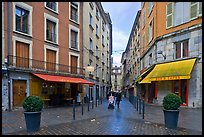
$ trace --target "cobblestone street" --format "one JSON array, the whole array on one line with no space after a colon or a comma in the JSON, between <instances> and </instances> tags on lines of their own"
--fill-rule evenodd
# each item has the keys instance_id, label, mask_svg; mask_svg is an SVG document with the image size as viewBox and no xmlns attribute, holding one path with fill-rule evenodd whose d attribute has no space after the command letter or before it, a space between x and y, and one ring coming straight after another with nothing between
<instances>
[{"instance_id":1,"label":"cobblestone street","mask_svg":"<svg viewBox=\"0 0 204 137\"><path fill-rule=\"evenodd\" d=\"M202 109L195 109L189 111L185 111L186 115L191 115L187 113L189 112L193 114L197 113L197 117L191 116L187 123L191 122L192 128L186 127L186 122L182 120L183 112L179 117L178 129L168 129L164 127L163 118L163 111L160 112L161 108L154 106L146 105L146 111L145 118L143 121L141 113L140 116L138 112L134 107L127 99L123 99L119 109L115 107L115 110L107 109L108 103L105 99L103 103L98 105L97 108L94 104L94 109L90 104L90 111L87 110L87 106L84 107L84 115L81 114L81 106L76 106L76 120L73 120L72 113L72 107L66 107L50 108L42 110L41 125L40 131L32 133L27 133L26 130L24 117L23 112L21 109L10 112L2 112L2 133L5 135L28 135L32 134L37 135L202 135L202 119L199 121L195 119L202 118ZM193 121L198 123L194 124ZM159 117L155 116L158 114Z\"/></svg>"}]
</instances>

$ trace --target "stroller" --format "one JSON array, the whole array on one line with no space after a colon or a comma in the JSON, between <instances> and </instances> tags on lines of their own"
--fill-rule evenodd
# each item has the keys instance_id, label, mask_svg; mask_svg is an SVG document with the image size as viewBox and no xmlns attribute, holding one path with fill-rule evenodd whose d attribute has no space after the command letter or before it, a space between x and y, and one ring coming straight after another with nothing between
<instances>
[{"instance_id":1,"label":"stroller","mask_svg":"<svg viewBox=\"0 0 204 137\"><path fill-rule=\"evenodd\" d=\"M109 96L109 102L108 109L114 109L114 96L110 95L112 96Z\"/></svg>"}]
</instances>

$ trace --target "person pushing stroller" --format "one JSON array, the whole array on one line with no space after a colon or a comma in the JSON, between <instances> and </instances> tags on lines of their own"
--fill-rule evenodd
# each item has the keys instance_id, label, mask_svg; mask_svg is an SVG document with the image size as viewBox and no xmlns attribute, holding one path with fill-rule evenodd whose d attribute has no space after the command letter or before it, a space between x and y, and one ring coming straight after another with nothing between
<instances>
[{"instance_id":1,"label":"person pushing stroller","mask_svg":"<svg viewBox=\"0 0 204 137\"><path fill-rule=\"evenodd\" d=\"M109 97L109 101L108 99L109 102L108 109L114 109L114 96L112 96L112 92L110 96Z\"/></svg>"}]
</instances>

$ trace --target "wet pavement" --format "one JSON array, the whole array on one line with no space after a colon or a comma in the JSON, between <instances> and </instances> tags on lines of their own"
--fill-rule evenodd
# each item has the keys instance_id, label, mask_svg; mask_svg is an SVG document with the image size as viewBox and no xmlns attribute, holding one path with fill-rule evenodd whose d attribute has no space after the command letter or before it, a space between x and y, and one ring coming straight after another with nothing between
<instances>
[{"instance_id":1,"label":"wet pavement","mask_svg":"<svg viewBox=\"0 0 204 137\"><path fill-rule=\"evenodd\" d=\"M84 112L82 116L82 106L77 106L75 120L73 120L72 110L71 106L43 109L41 116L41 127L38 132L30 133L27 132L22 108L11 112L2 112L2 134L5 135L202 135L202 109L192 109L182 108L179 115L178 128L176 129L171 129L165 128L164 123L164 118L163 114L162 107L154 106L145 104L145 118L142 120L142 116L128 100L129 99L122 99L119 109L115 107L115 109L107 109L108 105L107 99L100 104L96 108L95 104L93 110L91 104L88 112L87 104L84 105Z\"/></svg>"}]
</instances>

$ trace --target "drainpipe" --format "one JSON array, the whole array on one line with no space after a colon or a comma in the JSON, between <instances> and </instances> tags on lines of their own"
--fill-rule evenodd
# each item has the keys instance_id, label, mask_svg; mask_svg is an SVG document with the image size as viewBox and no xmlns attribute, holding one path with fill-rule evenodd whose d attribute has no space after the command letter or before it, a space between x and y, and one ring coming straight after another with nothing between
<instances>
[{"instance_id":1,"label":"drainpipe","mask_svg":"<svg viewBox=\"0 0 204 137\"><path fill-rule=\"evenodd\" d=\"M10 93L11 95L10 90L10 78L9 65L10 61L9 57L10 53L10 39L11 41L10 36L10 2L7 2L7 17L8 23L7 28L8 32L7 35L8 49L8 53L7 58L8 56L7 61L7 69L8 83L8 108L9 106L8 110L11 111L11 101L10 98L11 96Z\"/></svg>"}]
</instances>

